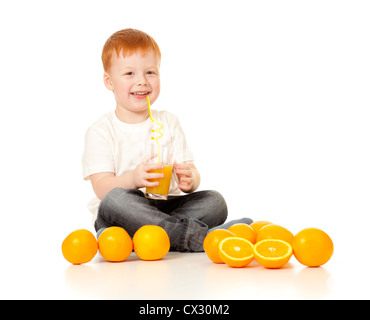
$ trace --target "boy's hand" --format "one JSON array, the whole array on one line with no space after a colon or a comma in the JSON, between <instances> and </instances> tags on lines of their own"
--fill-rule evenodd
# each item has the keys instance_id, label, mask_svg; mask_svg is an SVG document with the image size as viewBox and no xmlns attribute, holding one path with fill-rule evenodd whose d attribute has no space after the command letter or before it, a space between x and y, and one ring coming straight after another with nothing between
<instances>
[{"instance_id":1,"label":"boy's hand","mask_svg":"<svg viewBox=\"0 0 370 320\"><path fill-rule=\"evenodd\" d=\"M195 191L198 188L199 184L199 175L194 165L192 164L174 164L174 166L175 172L178 178L179 183L179 187L182 191L187 193Z\"/></svg>"},{"instance_id":2,"label":"boy's hand","mask_svg":"<svg viewBox=\"0 0 370 320\"><path fill-rule=\"evenodd\" d=\"M159 181L153 182L152 182L148 180L155 179L159 179L164 177L164 173L151 173L148 171L154 170L163 169L165 165L156 163L152 164L147 163L152 159L156 158L157 157L156 153L151 155L145 158L143 162L137 166L133 172L133 176L134 182L136 188L150 187L154 187L159 185Z\"/></svg>"}]
</instances>

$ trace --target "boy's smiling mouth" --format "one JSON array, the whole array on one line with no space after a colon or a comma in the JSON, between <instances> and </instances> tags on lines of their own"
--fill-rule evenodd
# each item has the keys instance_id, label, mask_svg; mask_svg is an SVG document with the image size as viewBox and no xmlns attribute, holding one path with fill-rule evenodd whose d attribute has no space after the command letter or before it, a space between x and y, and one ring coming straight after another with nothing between
<instances>
[{"instance_id":1,"label":"boy's smiling mouth","mask_svg":"<svg viewBox=\"0 0 370 320\"><path fill-rule=\"evenodd\" d=\"M134 92L129 93L136 98L146 98L146 96L151 92L147 91L138 91Z\"/></svg>"}]
</instances>

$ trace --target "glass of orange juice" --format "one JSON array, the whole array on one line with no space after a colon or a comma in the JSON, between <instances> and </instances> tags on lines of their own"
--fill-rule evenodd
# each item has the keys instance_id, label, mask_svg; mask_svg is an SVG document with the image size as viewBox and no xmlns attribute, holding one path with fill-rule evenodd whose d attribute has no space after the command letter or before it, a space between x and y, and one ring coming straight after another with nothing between
<instances>
[{"instance_id":1,"label":"glass of orange juice","mask_svg":"<svg viewBox=\"0 0 370 320\"><path fill-rule=\"evenodd\" d=\"M148 172L153 173L163 173L165 177L158 179L151 179L152 182L157 181L159 182L159 185L154 187L146 187L145 197L147 198L159 200L167 200L170 187L173 168L173 150L172 145L161 145L153 144L151 147L151 154L157 154L157 156L150 160L149 163L161 163L164 165L164 169L151 170Z\"/></svg>"}]
</instances>

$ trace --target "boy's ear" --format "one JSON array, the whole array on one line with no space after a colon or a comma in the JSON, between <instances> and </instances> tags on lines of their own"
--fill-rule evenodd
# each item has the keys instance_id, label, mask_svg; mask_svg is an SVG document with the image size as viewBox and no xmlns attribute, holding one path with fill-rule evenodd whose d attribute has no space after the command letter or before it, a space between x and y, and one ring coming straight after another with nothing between
<instances>
[{"instance_id":1,"label":"boy's ear","mask_svg":"<svg viewBox=\"0 0 370 320\"><path fill-rule=\"evenodd\" d=\"M113 91L113 87L110 75L108 73L104 72L104 77L103 75L104 83L105 85L108 90Z\"/></svg>"}]
</instances>

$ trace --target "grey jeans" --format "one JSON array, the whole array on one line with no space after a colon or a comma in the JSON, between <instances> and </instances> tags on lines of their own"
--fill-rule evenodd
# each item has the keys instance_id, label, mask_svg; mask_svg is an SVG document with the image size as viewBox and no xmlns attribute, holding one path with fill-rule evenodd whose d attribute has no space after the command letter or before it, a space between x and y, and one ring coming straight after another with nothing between
<instances>
[{"instance_id":1,"label":"grey jeans","mask_svg":"<svg viewBox=\"0 0 370 320\"><path fill-rule=\"evenodd\" d=\"M157 200L147 199L140 190L132 189L115 188L108 193L102 200L99 207L95 227L96 231L102 228L106 228L112 226L118 226L124 228L129 234L132 237L139 228L144 225L157 225L162 227L166 231L170 238L171 250L183 252L196 252L203 251L203 241L209 229L224 223L227 217L227 205L222 195L215 191L200 191L180 196L169 196L169 200Z\"/></svg>"}]
</instances>

